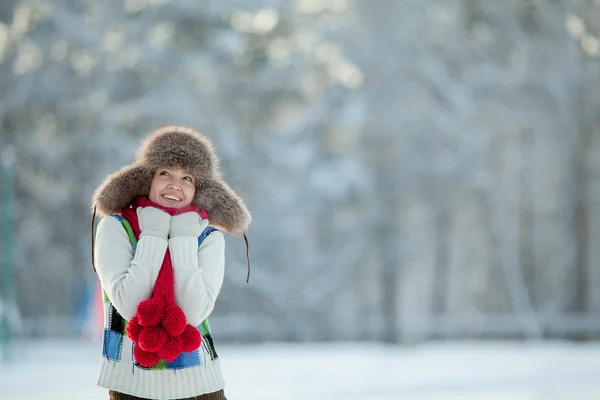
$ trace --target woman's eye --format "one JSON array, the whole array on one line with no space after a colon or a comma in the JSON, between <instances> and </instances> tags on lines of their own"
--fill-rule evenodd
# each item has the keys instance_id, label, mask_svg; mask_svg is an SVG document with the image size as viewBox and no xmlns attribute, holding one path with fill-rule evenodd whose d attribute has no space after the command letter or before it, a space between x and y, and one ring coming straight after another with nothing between
<instances>
[{"instance_id":1,"label":"woman's eye","mask_svg":"<svg viewBox=\"0 0 600 400\"><path fill-rule=\"evenodd\" d=\"M168 175L168 171L161 171L159 174L159 175L164 176L164 175Z\"/></svg>"},{"instance_id":2,"label":"woman's eye","mask_svg":"<svg viewBox=\"0 0 600 400\"><path fill-rule=\"evenodd\" d=\"M190 182L194 182L193 181L192 177L188 176L186 176L182 179L187 180Z\"/></svg>"}]
</instances>

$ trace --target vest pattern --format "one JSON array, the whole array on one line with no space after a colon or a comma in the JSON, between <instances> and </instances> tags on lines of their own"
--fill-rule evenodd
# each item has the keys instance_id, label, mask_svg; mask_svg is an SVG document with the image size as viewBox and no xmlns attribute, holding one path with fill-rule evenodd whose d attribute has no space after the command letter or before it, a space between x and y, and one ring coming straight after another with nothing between
<instances>
[{"instance_id":1,"label":"vest pattern","mask_svg":"<svg viewBox=\"0 0 600 400\"><path fill-rule=\"evenodd\" d=\"M111 361L119 362L122 356L123 338L127 336L126 330L127 322L118 312L104 291L103 295L104 301L105 323L103 334L102 356ZM149 370L159 369L176 370L198 366L202 364L207 357L213 361L219 358L215 349L210 327L207 318L197 327L202 337L202 340L200 348L188 353L182 352L179 357L172 362L161 360L157 365L150 368L144 367L135 362L134 364L137 368ZM137 245L137 241L133 230L127 220L120 215L110 215L119 220L127 232L131 244L135 253ZM204 239L217 229L208 226L198 238L198 246L200 246Z\"/></svg>"}]
</instances>

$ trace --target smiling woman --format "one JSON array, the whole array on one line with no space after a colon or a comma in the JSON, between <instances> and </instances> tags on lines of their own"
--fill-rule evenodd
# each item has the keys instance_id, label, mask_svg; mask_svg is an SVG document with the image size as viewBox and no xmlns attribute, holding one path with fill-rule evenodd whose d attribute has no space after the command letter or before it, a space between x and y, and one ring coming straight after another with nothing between
<instances>
[{"instance_id":1,"label":"smiling woman","mask_svg":"<svg viewBox=\"0 0 600 400\"><path fill-rule=\"evenodd\" d=\"M104 217L98 226L96 243L92 249L95 265L104 295L104 321L102 355L98 385L109 389L110 400L163 399L225 400L224 380L212 333L207 319L214 307L224 276L224 232L243 235L250 222L250 214L241 199L221 180L216 153L209 139L186 127L168 126L153 133L141 144L136 162L110 175L94 194L93 207Z\"/></svg>"},{"instance_id":2,"label":"smiling woman","mask_svg":"<svg viewBox=\"0 0 600 400\"><path fill-rule=\"evenodd\" d=\"M195 182L192 174L185 170L177 168L167 168L157 170L154 175L152 181L148 197L150 201L152 201L165 207L179 208L190 205L195 195Z\"/></svg>"}]
</instances>

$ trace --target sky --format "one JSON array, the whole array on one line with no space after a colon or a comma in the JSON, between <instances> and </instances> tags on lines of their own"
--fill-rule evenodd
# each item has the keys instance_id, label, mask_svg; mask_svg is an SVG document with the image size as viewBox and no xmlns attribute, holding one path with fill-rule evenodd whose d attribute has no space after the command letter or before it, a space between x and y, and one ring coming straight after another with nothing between
<instances>
[{"instance_id":1,"label":"sky","mask_svg":"<svg viewBox=\"0 0 600 400\"><path fill-rule=\"evenodd\" d=\"M583 400L600 398L600 344L579 344L556 342L446 342L406 346L388 346L380 344L337 343L333 344L272 344L249 346L217 346L227 383L226 394L229 400L298 400L302 399L345 400L455 400L462 399L489 400ZM22 342L16 343L0 368L0 400L108 399L107 390L95 386L100 345L94 340L75 340L72 344L62 339L58 341Z\"/></svg>"}]
</instances>

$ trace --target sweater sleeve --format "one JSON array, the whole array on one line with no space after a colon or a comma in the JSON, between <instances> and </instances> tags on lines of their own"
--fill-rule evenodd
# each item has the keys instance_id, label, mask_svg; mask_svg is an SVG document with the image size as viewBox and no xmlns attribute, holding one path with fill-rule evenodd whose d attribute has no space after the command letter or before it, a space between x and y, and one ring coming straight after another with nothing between
<instances>
[{"instance_id":1,"label":"sweater sleeve","mask_svg":"<svg viewBox=\"0 0 600 400\"><path fill-rule=\"evenodd\" d=\"M199 249L197 237L174 237L169 240L169 246L173 264L176 302L183 311L189 324L196 326L209 316L213 309L224 279L224 254L225 242L223 234L217 230L206 237Z\"/></svg>"},{"instance_id":2,"label":"sweater sleeve","mask_svg":"<svg viewBox=\"0 0 600 400\"><path fill-rule=\"evenodd\" d=\"M142 301L150 298L160 269L162 264L168 243L166 239L148 235L142 237L137 244L135 256L126 231L119 221L112 217L104 217L98 225L95 247L95 264L102 287L115 308L126 320L130 320L136 313L138 304Z\"/></svg>"}]
</instances>

